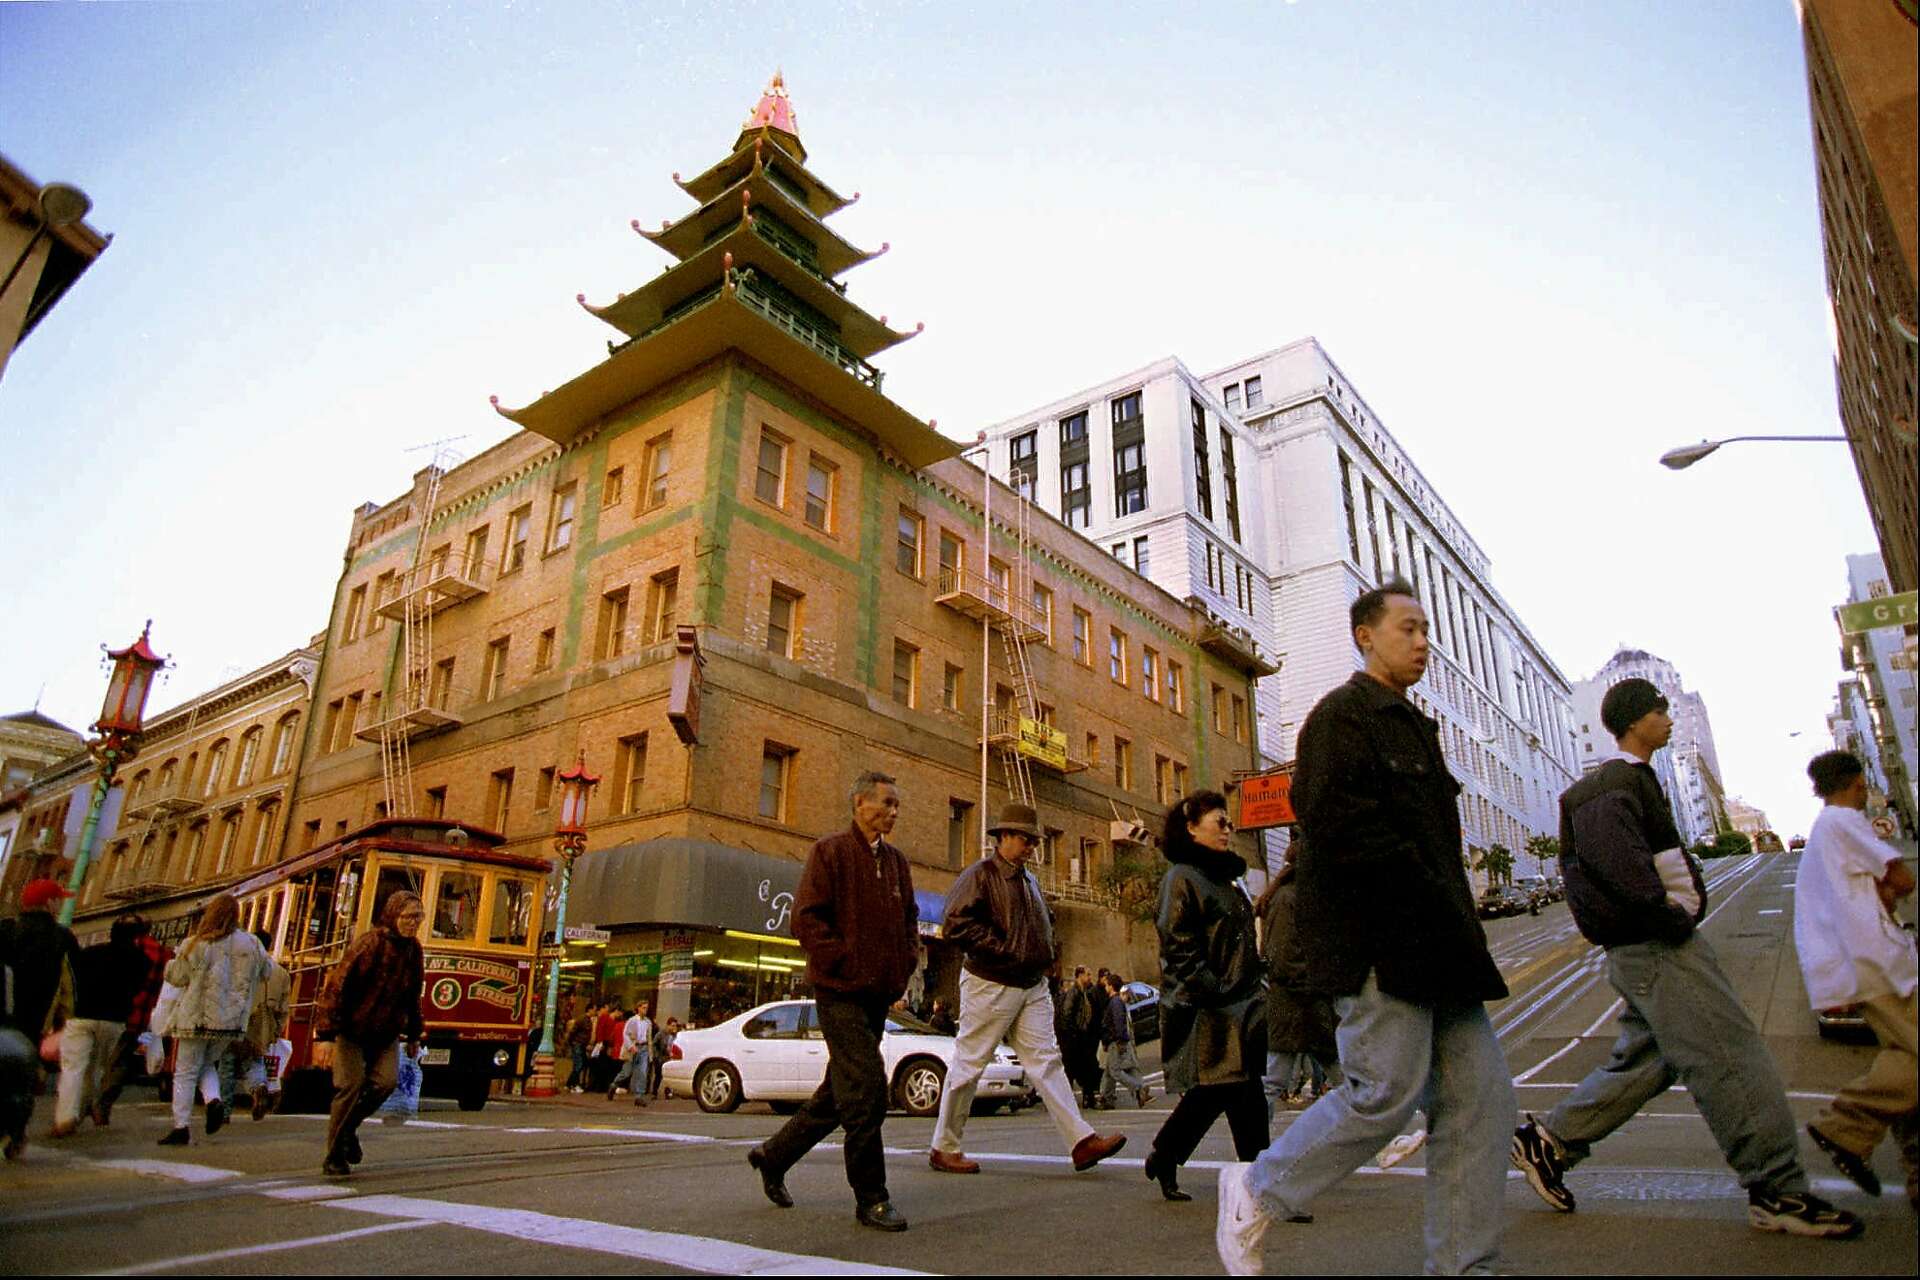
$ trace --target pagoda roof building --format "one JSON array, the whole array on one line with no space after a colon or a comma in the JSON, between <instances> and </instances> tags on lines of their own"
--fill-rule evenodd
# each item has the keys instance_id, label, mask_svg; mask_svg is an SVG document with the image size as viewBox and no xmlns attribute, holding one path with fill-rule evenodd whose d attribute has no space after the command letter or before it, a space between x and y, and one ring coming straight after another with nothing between
<instances>
[{"instance_id":1,"label":"pagoda roof building","mask_svg":"<svg viewBox=\"0 0 1920 1280\"><path fill-rule=\"evenodd\" d=\"M960 447L886 397L872 357L921 331L897 329L848 300L840 274L888 250L864 251L827 227L823 219L851 204L809 171L783 78L776 74L727 157L690 181L674 181L700 204L693 212L652 232L633 222L633 230L678 260L651 281L600 306L577 294L579 305L623 335L608 344L607 359L522 408L494 407L512 422L563 444L590 430L605 416L670 378L731 350L751 358L843 419L865 430L906 463L918 468L957 454Z\"/></svg>"}]
</instances>

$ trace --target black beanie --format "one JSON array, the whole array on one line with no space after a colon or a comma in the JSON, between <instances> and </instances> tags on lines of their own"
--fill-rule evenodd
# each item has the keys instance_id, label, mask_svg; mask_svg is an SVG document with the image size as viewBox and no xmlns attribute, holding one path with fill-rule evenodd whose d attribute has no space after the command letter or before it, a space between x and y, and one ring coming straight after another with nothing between
<instances>
[{"instance_id":1,"label":"black beanie","mask_svg":"<svg viewBox=\"0 0 1920 1280\"><path fill-rule=\"evenodd\" d=\"M1635 723L1650 712L1667 710L1669 701L1652 682L1635 676L1619 682L1610 687L1603 698L1600 713L1603 725L1616 740Z\"/></svg>"}]
</instances>

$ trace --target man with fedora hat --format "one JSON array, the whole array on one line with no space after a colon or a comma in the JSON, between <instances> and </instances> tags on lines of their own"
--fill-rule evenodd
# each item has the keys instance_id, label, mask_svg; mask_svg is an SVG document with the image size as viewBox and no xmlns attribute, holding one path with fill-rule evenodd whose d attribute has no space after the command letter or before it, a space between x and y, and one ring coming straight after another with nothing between
<instances>
[{"instance_id":1,"label":"man with fedora hat","mask_svg":"<svg viewBox=\"0 0 1920 1280\"><path fill-rule=\"evenodd\" d=\"M1122 1148L1125 1135L1097 1135L1077 1107L1056 1038L1054 1012L1046 976L1057 958L1052 922L1038 883L1025 865L1041 838L1034 807L1016 802L1005 805L989 834L996 839L996 852L964 869L946 898L942 933L965 954L961 979L959 1028L954 1058L946 1079L929 1160L934 1171L975 1174L980 1166L963 1155L961 1138L981 1074L1003 1038L1009 1038L1070 1151L1075 1171L1085 1171Z\"/></svg>"}]
</instances>

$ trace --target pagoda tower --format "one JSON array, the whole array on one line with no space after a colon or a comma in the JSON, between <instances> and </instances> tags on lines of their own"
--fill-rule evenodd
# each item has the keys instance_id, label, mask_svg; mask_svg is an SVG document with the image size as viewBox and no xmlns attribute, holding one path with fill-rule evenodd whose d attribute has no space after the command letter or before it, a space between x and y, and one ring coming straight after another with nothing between
<instances>
[{"instance_id":1,"label":"pagoda tower","mask_svg":"<svg viewBox=\"0 0 1920 1280\"><path fill-rule=\"evenodd\" d=\"M676 375L733 350L750 358L915 469L957 454L958 447L882 394L883 375L870 358L921 331L895 329L847 299L842 274L888 250L864 251L828 227L825 219L859 199L840 196L808 168L793 106L778 72L751 111L728 156L691 180L673 179L699 205L694 211L653 231L633 222L633 230L677 260L656 278L598 307L579 294L579 305L623 335L608 343L607 359L520 409L493 406L507 420L560 443L567 444L621 407Z\"/></svg>"}]
</instances>

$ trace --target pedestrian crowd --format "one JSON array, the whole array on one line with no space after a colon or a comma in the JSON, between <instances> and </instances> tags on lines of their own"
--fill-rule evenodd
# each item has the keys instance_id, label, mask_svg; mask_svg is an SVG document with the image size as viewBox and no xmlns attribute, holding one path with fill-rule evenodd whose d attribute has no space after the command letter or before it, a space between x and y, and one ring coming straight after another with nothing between
<instances>
[{"instance_id":1,"label":"pedestrian crowd","mask_svg":"<svg viewBox=\"0 0 1920 1280\"><path fill-rule=\"evenodd\" d=\"M1311 1222L1318 1198L1371 1160L1387 1165L1425 1142L1425 1270L1437 1274L1491 1274L1499 1267L1510 1165L1552 1211L1577 1209L1566 1175L1656 1096L1684 1085L1747 1195L1749 1223L1759 1230L1830 1239L1859 1235L1861 1218L1814 1195L1781 1075L1704 935L1709 887L1683 845L1651 760L1673 731L1667 696L1645 679L1609 688L1600 713L1619 750L1560 797L1560 858L1573 922L1599 948L1622 1009L1610 1057L1545 1114L1523 1117L1487 1005L1509 994L1489 949L1464 865L1458 796L1435 723L1407 695L1428 666L1428 622L1415 589L1396 580L1359 596L1349 615L1362 669L1320 700L1299 730L1291 796L1297 819L1284 860L1253 899L1226 796L1203 789L1170 806L1160 838L1158 1031L1166 1092L1179 1097L1154 1134L1143 1172L1168 1202L1190 1202L1179 1176L1208 1132L1223 1118L1236 1156L1218 1172L1214 1245L1230 1274L1259 1274L1271 1228ZM172 955L133 917L84 950L51 914L67 891L41 879L26 886L18 919L1 922L0 1131L11 1157L23 1146L39 1059L60 1063L54 1138L72 1134L84 1116L105 1127L118 1090L161 1034L172 1040L171 1145L186 1144L194 1099L204 1098L208 1135L227 1123L222 1067L232 1069L262 1118L287 1017L288 975L239 924L232 896L215 897ZM1043 834L1035 807L1013 801L989 829L993 851L963 870L944 899L942 934L963 956L956 1012L934 999L927 1020L955 1037L926 1163L940 1175L979 1175L964 1141L977 1086L1002 1042L1012 1046L1076 1173L1092 1171L1128 1143L1087 1116L1154 1097L1140 1066L1129 982L1119 973L1078 967L1061 980L1056 922L1030 865ZM890 1191L882 1132L891 1096L880 1040L920 961L911 862L891 838L902 804L894 777L869 769L852 784L850 827L812 845L791 910L828 1058L824 1082L745 1158L773 1206L792 1208L786 1173L836 1129L859 1224L892 1233L910 1226ZM1865 770L1848 752L1825 752L1807 770L1824 807L1800 859L1793 929L1812 1006L1859 1005L1881 1048L1871 1064L1805 1127L1808 1139L1867 1194L1880 1193L1872 1153L1891 1134L1920 1208L1915 947L1891 913L1915 880L1868 822ZM312 1028L335 1083L323 1171L344 1176L363 1158L357 1130L385 1101L421 1042L421 899L398 890L321 985ZM572 1091L655 1099L679 1024L641 1001L569 1008L560 1017ZM1276 1111L1301 1108L1275 1136Z\"/></svg>"}]
</instances>

